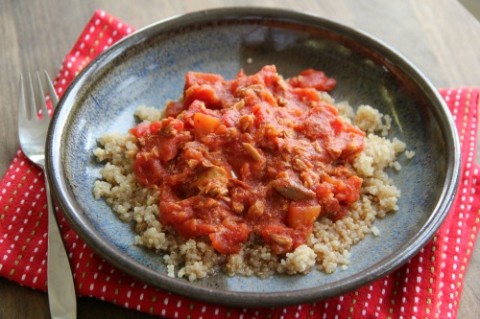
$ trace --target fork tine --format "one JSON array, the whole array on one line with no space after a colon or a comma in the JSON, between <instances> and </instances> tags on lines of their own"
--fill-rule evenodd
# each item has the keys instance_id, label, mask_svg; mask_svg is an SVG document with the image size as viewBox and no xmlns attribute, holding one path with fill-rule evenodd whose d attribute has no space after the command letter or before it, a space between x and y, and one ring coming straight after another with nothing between
<instances>
[{"instance_id":1,"label":"fork tine","mask_svg":"<svg viewBox=\"0 0 480 319\"><path fill-rule=\"evenodd\" d=\"M18 119L20 124L20 121L25 121L25 119L28 119L28 113L26 110L25 99L25 95L24 82L23 75L20 75L20 88L19 95L18 114Z\"/></svg>"},{"instance_id":2,"label":"fork tine","mask_svg":"<svg viewBox=\"0 0 480 319\"><path fill-rule=\"evenodd\" d=\"M28 111L27 112L27 117L29 120L34 118L37 114L35 99L35 95L33 85L32 78L30 73L29 71L28 75L29 93L30 91L29 98L29 104L27 107Z\"/></svg>"},{"instance_id":3,"label":"fork tine","mask_svg":"<svg viewBox=\"0 0 480 319\"><path fill-rule=\"evenodd\" d=\"M40 102L42 113L43 118L45 119L49 117L49 115L46 102L45 99L43 87L42 82L40 78L39 72L36 72L36 76L38 84L38 86L40 90Z\"/></svg>"},{"instance_id":4,"label":"fork tine","mask_svg":"<svg viewBox=\"0 0 480 319\"><path fill-rule=\"evenodd\" d=\"M44 74L47 80L47 86L51 101L52 101L52 107L55 108L58 103L58 97L56 93L54 88L53 83L48 73L44 69Z\"/></svg>"}]
</instances>

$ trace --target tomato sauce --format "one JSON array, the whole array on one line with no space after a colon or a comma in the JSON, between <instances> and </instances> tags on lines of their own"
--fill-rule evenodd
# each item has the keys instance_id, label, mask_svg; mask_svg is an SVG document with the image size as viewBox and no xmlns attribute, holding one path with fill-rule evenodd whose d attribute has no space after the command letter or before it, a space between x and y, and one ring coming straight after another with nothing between
<instances>
[{"instance_id":1,"label":"tomato sauce","mask_svg":"<svg viewBox=\"0 0 480 319\"><path fill-rule=\"evenodd\" d=\"M160 222L172 226L178 234L187 238L202 237L209 239L214 249L223 254L237 253L249 238L268 244L274 254L283 254L306 242L315 221L321 215L336 219L342 218L349 206L359 199L362 181L351 168L351 162L363 148L364 132L339 117L337 109L323 100L320 93L334 89L336 82L319 70L308 69L289 79L283 79L273 65L266 65L258 73L248 76L240 71L234 80L225 80L221 75L192 72L186 74L183 98L168 103L163 120L140 124L129 131L137 137L139 148L134 164L135 175L142 185L158 189L160 194Z\"/></svg>"}]
</instances>

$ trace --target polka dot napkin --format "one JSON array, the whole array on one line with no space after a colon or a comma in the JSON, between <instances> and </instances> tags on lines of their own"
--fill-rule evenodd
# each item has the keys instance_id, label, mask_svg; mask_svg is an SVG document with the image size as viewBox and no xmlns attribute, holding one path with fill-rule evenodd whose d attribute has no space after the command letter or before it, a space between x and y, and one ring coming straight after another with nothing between
<instances>
[{"instance_id":1,"label":"polka dot napkin","mask_svg":"<svg viewBox=\"0 0 480 319\"><path fill-rule=\"evenodd\" d=\"M479 206L480 174L475 162L479 90L470 88L440 90L452 113L460 135L462 147L462 179L455 203L445 222L433 239L408 263L393 273L366 286L345 295L316 303L265 309L237 309L203 303L153 288L121 272L93 253L68 225L60 213L60 223L74 273L78 295L95 297L128 308L170 318L355 318L363 317L380 318L455 318L462 289L465 271L472 253L480 221ZM39 169L28 162L22 152L18 151L0 184L0 275L22 285L46 291L47 214L43 175ZM55 81L56 90L60 96L75 76L97 55L112 44L133 30L104 11L96 11L63 62L61 70Z\"/></svg>"}]
</instances>

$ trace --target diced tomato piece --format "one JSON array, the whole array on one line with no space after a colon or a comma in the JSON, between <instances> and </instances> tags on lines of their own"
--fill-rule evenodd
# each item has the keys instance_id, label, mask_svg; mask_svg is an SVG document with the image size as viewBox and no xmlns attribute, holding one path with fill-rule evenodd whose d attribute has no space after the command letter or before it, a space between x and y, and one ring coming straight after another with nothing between
<instances>
[{"instance_id":1,"label":"diced tomato piece","mask_svg":"<svg viewBox=\"0 0 480 319\"><path fill-rule=\"evenodd\" d=\"M334 115L338 115L339 111L338 110L335 106L324 102L320 102L319 104L321 108L322 108L324 112L328 112Z\"/></svg>"},{"instance_id":2,"label":"diced tomato piece","mask_svg":"<svg viewBox=\"0 0 480 319\"><path fill-rule=\"evenodd\" d=\"M325 178L327 181L320 183L316 190L316 194L318 201L321 205L322 209L322 214L324 213L330 216L335 215L341 208L339 201L335 196L336 180L325 174L326 175L321 178Z\"/></svg>"},{"instance_id":3,"label":"diced tomato piece","mask_svg":"<svg viewBox=\"0 0 480 319\"><path fill-rule=\"evenodd\" d=\"M162 135L171 137L177 134L184 129L184 125L183 121L169 117L159 121L153 121L150 125L150 130L151 134L160 134Z\"/></svg>"},{"instance_id":4,"label":"diced tomato piece","mask_svg":"<svg viewBox=\"0 0 480 319\"><path fill-rule=\"evenodd\" d=\"M130 133L139 138L143 137L147 135L156 135L161 131L170 130L169 134L167 132L163 132L164 135L173 135L172 128L176 133L184 129L184 124L182 121L169 117L160 121L154 121L149 123L147 122L143 122L134 127L135 128L130 129Z\"/></svg>"},{"instance_id":5,"label":"diced tomato piece","mask_svg":"<svg viewBox=\"0 0 480 319\"><path fill-rule=\"evenodd\" d=\"M333 129L334 129L335 133L339 133L343 131L345 126L345 122L342 120L338 118L334 118L336 119L331 120L330 124Z\"/></svg>"},{"instance_id":6,"label":"diced tomato piece","mask_svg":"<svg viewBox=\"0 0 480 319\"><path fill-rule=\"evenodd\" d=\"M182 121L178 120L174 120L171 124L172 126L177 132L183 130L184 128L184 123Z\"/></svg>"},{"instance_id":7,"label":"diced tomato piece","mask_svg":"<svg viewBox=\"0 0 480 319\"><path fill-rule=\"evenodd\" d=\"M139 138L145 135L150 133L150 124L146 122L142 122L136 126L132 128L131 128L129 132L136 137Z\"/></svg>"},{"instance_id":8,"label":"diced tomato piece","mask_svg":"<svg viewBox=\"0 0 480 319\"><path fill-rule=\"evenodd\" d=\"M212 133L216 130L221 123L220 119L217 118L213 116L201 113L195 113L193 118L194 120L194 128L196 135L202 136L207 134Z\"/></svg>"},{"instance_id":9,"label":"diced tomato piece","mask_svg":"<svg viewBox=\"0 0 480 319\"><path fill-rule=\"evenodd\" d=\"M190 237L194 237L205 236L210 234L216 231L216 227L210 224L201 221L200 219L193 218L187 220L181 224L176 226L175 228L178 232L184 236Z\"/></svg>"},{"instance_id":10,"label":"diced tomato piece","mask_svg":"<svg viewBox=\"0 0 480 319\"><path fill-rule=\"evenodd\" d=\"M161 213L160 217L162 222L166 225L173 225L176 229L184 223L192 218L193 216L191 209L178 209L174 203L164 201L160 201L160 209ZM186 235L186 233L182 233L182 235Z\"/></svg>"},{"instance_id":11,"label":"diced tomato piece","mask_svg":"<svg viewBox=\"0 0 480 319\"><path fill-rule=\"evenodd\" d=\"M221 107L222 103L219 96L216 91L215 88L209 85L201 85L195 84L188 88L185 92L183 104L184 107L188 107L193 101L197 100L204 101L206 108L217 108Z\"/></svg>"},{"instance_id":12,"label":"diced tomato piece","mask_svg":"<svg viewBox=\"0 0 480 319\"><path fill-rule=\"evenodd\" d=\"M173 136L154 135L150 135L143 138L143 142L145 146L145 152L149 152L153 154L156 158L164 162L172 160L178 153L180 146L192 138L187 134L178 134Z\"/></svg>"},{"instance_id":13,"label":"diced tomato piece","mask_svg":"<svg viewBox=\"0 0 480 319\"><path fill-rule=\"evenodd\" d=\"M357 154L363 149L363 145L364 135L357 134L353 132L341 131L340 133L329 141L328 142L328 150L330 154L334 158L340 158L349 161L355 158L356 154Z\"/></svg>"},{"instance_id":14,"label":"diced tomato piece","mask_svg":"<svg viewBox=\"0 0 480 319\"><path fill-rule=\"evenodd\" d=\"M309 113L308 118L304 121L303 125L305 134L313 138L317 138L328 139L334 135L334 131L331 125L332 120L334 119L335 115L325 111L321 108L313 108Z\"/></svg>"},{"instance_id":15,"label":"diced tomato piece","mask_svg":"<svg viewBox=\"0 0 480 319\"><path fill-rule=\"evenodd\" d=\"M179 148L179 144L175 142L179 139L173 138L159 138L163 140L163 142L159 143L158 156L158 158L165 162L166 162L175 158L178 152Z\"/></svg>"},{"instance_id":16,"label":"diced tomato piece","mask_svg":"<svg viewBox=\"0 0 480 319\"><path fill-rule=\"evenodd\" d=\"M166 106L165 112L165 116L167 117L171 117L176 118L184 109L183 103L181 103L178 101L169 101Z\"/></svg>"},{"instance_id":17,"label":"diced tomato piece","mask_svg":"<svg viewBox=\"0 0 480 319\"><path fill-rule=\"evenodd\" d=\"M359 199L360 195L360 191L363 180L357 176L352 176L342 183L341 187L337 187L335 197L341 202L347 204L351 204L355 202Z\"/></svg>"},{"instance_id":18,"label":"diced tomato piece","mask_svg":"<svg viewBox=\"0 0 480 319\"><path fill-rule=\"evenodd\" d=\"M150 125L150 134L156 134L162 129L163 125L162 126L162 121L152 121Z\"/></svg>"},{"instance_id":19,"label":"diced tomato piece","mask_svg":"<svg viewBox=\"0 0 480 319\"><path fill-rule=\"evenodd\" d=\"M364 144L364 137L363 135L353 134L350 133L350 138L351 136L350 142L346 147L343 152L342 157L349 161L351 161L355 158L357 154L363 150Z\"/></svg>"},{"instance_id":20,"label":"diced tomato piece","mask_svg":"<svg viewBox=\"0 0 480 319\"><path fill-rule=\"evenodd\" d=\"M334 197L328 197L330 198L325 198L322 202L323 211L331 217L336 215L337 213L341 211L342 208L338 200Z\"/></svg>"},{"instance_id":21,"label":"diced tomato piece","mask_svg":"<svg viewBox=\"0 0 480 319\"><path fill-rule=\"evenodd\" d=\"M314 221L317 219L320 214L321 210L321 205L312 205L301 203L296 203L294 202L289 205L287 216L287 223L290 227L295 228L300 228L304 227L310 229L313 225Z\"/></svg>"},{"instance_id":22,"label":"diced tomato piece","mask_svg":"<svg viewBox=\"0 0 480 319\"><path fill-rule=\"evenodd\" d=\"M347 177L334 177L324 174L322 177L323 182L317 187L316 192L317 198L322 205L324 211L329 214L336 214L340 212L341 208L341 204L349 205L358 200L360 196L360 192L363 180L359 177L354 175Z\"/></svg>"},{"instance_id":23,"label":"diced tomato piece","mask_svg":"<svg viewBox=\"0 0 480 319\"><path fill-rule=\"evenodd\" d=\"M274 84L278 82L280 78L277 72L276 66L274 65L265 65L259 72L259 74L262 78L265 85L265 86L270 87Z\"/></svg>"},{"instance_id":24,"label":"diced tomato piece","mask_svg":"<svg viewBox=\"0 0 480 319\"><path fill-rule=\"evenodd\" d=\"M185 87L184 89L186 90L195 84L201 85L205 84L209 84L212 85L216 83L222 83L224 80L222 76L217 74L206 73L196 72L187 72L186 76L185 77Z\"/></svg>"},{"instance_id":25,"label":"diced tomato piece","mask_svg":"<svg viewBox=\"0 0 480 319\"><path fill-rule=\"evenodd\" d=\"M293 88L291 91L299 100L304 101L320 101L320 96L317 90L313 89L309 87L305 88L301 87L299 88Z\"/></svg>"},{"instance_id":26,"label":"diced tomato piece","mask_svg":"<svg viewBox=\"0 0 480 319\"><path fill-rule=\"evenodd\" d=\"M350 160L354 158L363 148L363 142L365 133L356 127L351 124L344 121L338 118L336 118L330 122L331 127L335 130L335 136L332 136L327 142L327 150L334 159L340 158L346 160Z\"/></svg>"},{"instance_id":27,"label":"diced tomato piece","mask_svg":"<svg viewBox=\"0 0 480 319\"><path fill-rule=\"evenodd\" d=\"M136 157L134 162L133 169L138 181L143 185L147 186L152 185L156 185L160 183L163 179L166 173L159 159L153 158L149 158L147 154L143 153L138 153Z\"/></svg>"},{"instance_id":28,"label":"diced tomato piece","mask_svg":"<svg viewBox=\"0 0 480 319\"><path fill-rule=\"evenodd\" d=\"M280 254L285 253L291 251L294 247L294 241L292 237L292 229L279 225L270 225L272 226L267 226L263 228L260 232L260 234L265 242L269 245L271 249L274 254Z\"/></svg>"},{"instance_id":29,"label":"diced tomato piece","mask_svg":"<svg viewBox=\"0 0 480 319\"><path fill-rule=\"evenodd\" d=\"M243 243L247 241L250 231L247 225L243 223L239 223L231 222L224 221L221 226L219 231L210 234L209 237L212 243L213 248L222 254L229 254L238 253L241 248Z\"/></svg>"},{"instance_id":30,"label":"diced tomato piece","mask_svg":"<svg viewBox=\"0 0 480 319\"><path fill-rule=\"evenodd\" d=\"M312 87L318 90L323 91L330 91L334 89L336 85L336 80L332 78L327 77L324 72L313 69L307 69L303 71L298 76L290 78L288 81L291 86L301 88L305 88Z\"/></svg>"},{"instance_id":31,"label":"diced tomato piece","mask_svg":"<svg viewBox=\"0 0 480 319\"><path fill-rule=\"evenodd\" d=\"M316 189L316 193L317 199L322 200L320 199L331 197L333 196L333 191L332 193L333 187L334 186L326 182L322 182Z\"/></svg>"}]
</instances>

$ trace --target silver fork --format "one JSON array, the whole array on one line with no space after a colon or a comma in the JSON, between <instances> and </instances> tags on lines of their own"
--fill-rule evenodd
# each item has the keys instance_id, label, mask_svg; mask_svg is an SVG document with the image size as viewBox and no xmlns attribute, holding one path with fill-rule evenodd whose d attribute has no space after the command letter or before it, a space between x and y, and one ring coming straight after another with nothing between
<instances>
[{"instance_id":1,"label":"silver fork","mask_svg":"<svg viewBox=\"0 0 480 319\"><path fill-rule=\"evenodd\" d=\"M45 99L42 83L39 73L37 71L36 78L39 94L35 94L34 87L32 81L32 76L28 74L27 84L29 89L28 98L25 94L23 75L20 79L20 92L18 114L18 132L20 145L24 153L31 161L42 169L44 173L48 208L48 243L47 266L47 278L49 305L52 318L67 318L71 319L76 318L76 299L73 278L69 262L56 219L48 183L47 172L45 169L45 147L47 132L50 120ZM56 106L58 100L48 73L44 71L48 90L52 102L52 106ZM41 111L41 117L37 116L39 111Z\"/></svg>"}]
</instances>

